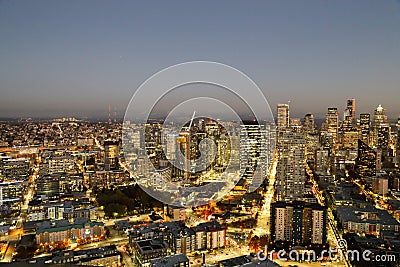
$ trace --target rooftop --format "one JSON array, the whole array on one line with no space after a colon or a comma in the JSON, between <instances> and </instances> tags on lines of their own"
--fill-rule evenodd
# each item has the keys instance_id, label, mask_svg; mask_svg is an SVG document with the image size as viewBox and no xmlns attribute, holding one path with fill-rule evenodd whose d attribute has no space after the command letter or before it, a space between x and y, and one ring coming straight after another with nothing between
<instances>
[{"instance_id":1,"label":"rooftop","mask_svg":"<svg viewBox=\"0 0 400 267\"><path fill-rule=\"evenodd\" d=\"M341 206L337 208L337 212L340 217L342 221L361 222L367 222L375 224L378 223L382 225L400 225L400 223L395 219L385 210L376 209L375 207L371 206L363 208L355 207L347 207Z\"/></svg>"},{"instance_id":2,"label":"rooftop","mask_svg":"<svg viewBox=\"0 0 400 267\"><path fill-rule=\"evenodd\" d=\"M174 267L178 264L187 262L189 261L187 257L183 254L176 254L176 255L164 257L162 258L158 258L150 260L151 265L154 267Z\"/></svg>"}]
</instances>

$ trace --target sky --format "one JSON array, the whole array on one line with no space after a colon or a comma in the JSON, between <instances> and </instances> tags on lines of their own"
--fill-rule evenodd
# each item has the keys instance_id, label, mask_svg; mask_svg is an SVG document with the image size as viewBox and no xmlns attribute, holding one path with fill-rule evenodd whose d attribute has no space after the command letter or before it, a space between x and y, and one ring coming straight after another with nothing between
<instances>
[{"instance_id":1,"label":"sky","mask_svg":"<svg viewBox=\"0 0 400 267\"><path fill-rule=\"evenodd\" d=\"M341 114L348 98L356 98L356 112L372 112L378 104L382 105L390 117L395 118L400 115L400 0L320 1L158 1L15 1L5 0L0 2L0 117L52 117L65 116L88 117L107 117L109 104L121 117L136 89L153 74L171 65L194 60L206 60L224 63L244 72L261 88L274 112L277 103L290 101L292 116L302 117L307 113L313 113L317 117L323 117L328 107L337 106Z\"/></svg>"}]
</instances>

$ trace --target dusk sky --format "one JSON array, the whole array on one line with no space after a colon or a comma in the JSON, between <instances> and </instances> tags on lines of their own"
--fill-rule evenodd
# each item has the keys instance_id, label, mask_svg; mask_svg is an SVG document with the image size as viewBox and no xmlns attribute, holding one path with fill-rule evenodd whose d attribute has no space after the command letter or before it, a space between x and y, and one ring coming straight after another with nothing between
<instances>
[{"instance_id":1,"label":"dusk sky","mask_svg":"<svg viewBox=\"0 0 400 267\"><path fill-rule=\"evenodd\" d=\"M306 113L313 113L317 117L323 117L329 106L336 106L342 115L347 98L356 98L357 112L372 112L379 103L384 107L392 120L400 114L400 1L391 0L329 1L150 1L137 2L127 1L6 1L0 3L0 117L49 117L66 116L89 117L107 117L109 104L122 116L136 88L150 76L166 67L187 61L206 60L224 63L243 71L259 85L275 112L277 103L291 101L292 115L302 117Z\"/></svg>"}]
</instances>

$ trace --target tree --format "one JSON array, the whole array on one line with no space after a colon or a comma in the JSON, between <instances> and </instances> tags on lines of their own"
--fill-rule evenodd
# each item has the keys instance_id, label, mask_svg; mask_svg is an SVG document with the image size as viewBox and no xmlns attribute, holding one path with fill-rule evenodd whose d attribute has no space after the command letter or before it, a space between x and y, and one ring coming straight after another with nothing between
<instances>
[{"instance_id":1,"label":"tree","mask_svg":"<svg viewBox=\"0 0 400 267\"><path fill-rule=\"evenodd\" d=\"M117 203L111 203L106 206L104 212L105 210L105 214L110 217L117 217L125 215L127 211L127 207L124 205Z\"/></svg>"}]
</instances>

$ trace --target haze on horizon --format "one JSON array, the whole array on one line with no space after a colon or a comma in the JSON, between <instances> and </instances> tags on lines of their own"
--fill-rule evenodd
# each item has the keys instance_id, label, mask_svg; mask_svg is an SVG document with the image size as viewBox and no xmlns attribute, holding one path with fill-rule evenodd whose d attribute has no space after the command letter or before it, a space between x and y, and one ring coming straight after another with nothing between
<instances>
[{"instance_id":1,"label":"haze on horizon","mask_svg":"<svg viewBox=\"0 0 400 267\"><path fill-rule=\"evenodd\" d=\"M236 68L247 74L261 88L275 113L277 103L290 101L293 116L303 117L307 113L312 113L318 118L323 117L328 107L336 105L342 115L347 98L356 98L356 111L372 113L378 104L383 105L391 121L400 114L398 103L400 92L400 2L395 0L381 1L360 0L356 1L262 1L249 3L244 1L192 2L179 1L154 3L125 1L0 1L0 117L51 117L68 116L106 118L109 106L122 117L131 97L138 86L153 74L168 66L188 61L205 60L220 62Z\"/></svg>"}]
</instances>

